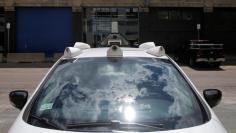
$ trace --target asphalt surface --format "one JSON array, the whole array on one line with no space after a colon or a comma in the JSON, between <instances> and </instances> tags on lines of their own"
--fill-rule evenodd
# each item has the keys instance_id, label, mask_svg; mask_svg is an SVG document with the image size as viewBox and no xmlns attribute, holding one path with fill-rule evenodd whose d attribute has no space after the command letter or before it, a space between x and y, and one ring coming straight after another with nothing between
<instances>
[{"instance_id":1,"label":"asphalt surface","mask_svg":"<svg viewBox=\"0 0 236 133\"><path fill-rule=\"evenodd\" d=\"M236 125L235 127L236 119L236 66L222 66L221 69L194 69L184 66L182 68L201 92L205 89L210 88L216 88L222 90L223 94L223 98L221 103L217 107L213 108L217 115L229 133L236 133ZM49 69L47 68L0 68L0 133L6 133L15 119L20 111L11 106L8 99L8 95L10 91L19 89L28 90L30 94L32 93L43 77Z\"/></svg>"}]
</instances>

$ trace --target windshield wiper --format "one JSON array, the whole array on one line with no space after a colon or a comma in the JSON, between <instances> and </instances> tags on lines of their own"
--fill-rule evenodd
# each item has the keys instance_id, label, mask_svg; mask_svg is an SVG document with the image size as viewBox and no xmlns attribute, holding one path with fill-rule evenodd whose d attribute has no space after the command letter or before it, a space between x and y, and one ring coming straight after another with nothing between
<instances>
[{"instance_id":1,"label":"windshield wiper","mask_svg":"<svg viewBox=\"0 0 236 133\"><path fill-rule=\"evenodd\" d=\"M132 125L146 127L159 129L164 129L163 126L163 124L149 124L135 123L124 123L127 125Z\"/></svg>"},{"instance_id":2,"label":"windshield wiper","mask_svg":"<svg viewBox=\"0 0 236 133\"><path fill-rule=\"evenodd\" d=\"M30 117L33 118L42 123L55 129L62 130L66 129L64 128L65 127L60 124L57 124L47 119L42 117L42 118L32 114L30 114Z\"/></svg>"},{"instance_id":3,"label":"windshield wiper","mask_svg":"<svg viewBox=\"0 0 236 133\"><path fill-rule=\"evenodd\" d=\"M81 123L67 124L67 126L65 126L69 129L76 128L85 128L102 127L108 127L114 130L115 128L115 130L119 130L121 127L125 126L129 127L130 126L138 126L143 127L156 129L161 130L165 129L164 128L164 124L154 123L149 124L139 123L122 122L114 120L115 121L105 122L95 122Z\"/></svg>"},{"instance_id":4,"label":"windshield wiper","mask_svg":"<svg viewBox=\"0 0 236 133\"><path fill-rule=\"evenodd\" d=\"M110 122L86 122L88 123L84 122L86 123L78 123L68 124L65 126L69 129L73 128L77 128L92 127L98 127L107 126L112 127L112 124L114 123Z\"/></svg>"},{"instance_id":5,"label":"windshield wiper","mask_svg":"<svg viewBox=\"0 0 236 133\"><path fill-rule=\"evenodd\" d=\"M118 125L122 125L120 126L124 125L128 127L129 126L138 126L150 128L158 129L161 130L159 129L163 130L164 128L164 124L158 123L151 123L147 122L143 123L129 122L119 122L120 124Z\"/></svg>"}]
</instances>

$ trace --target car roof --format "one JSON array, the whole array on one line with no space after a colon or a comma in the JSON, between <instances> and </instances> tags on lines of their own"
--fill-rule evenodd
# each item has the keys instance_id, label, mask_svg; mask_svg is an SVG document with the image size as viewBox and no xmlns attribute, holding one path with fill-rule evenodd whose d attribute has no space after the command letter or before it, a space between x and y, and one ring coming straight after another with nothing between
<instances>
[{"instance_id":1,"label":"car roof","mask_svg":"<svg viewBox=\"0 0 236 133\"><path fill-rule=\"evenodd\" d=\"M169 59L166 55L158 57L147 53L145 50L138 48L121 47L121 48L123 52L123 58L126 57L143 57L156 58L165 59ZM109 48L110 47L105 47L107 48L91 48L83 50L82 53L74 57L74 58L78 58L93 57L107 57L107 52Z\"/></svg>"}]
</instances>

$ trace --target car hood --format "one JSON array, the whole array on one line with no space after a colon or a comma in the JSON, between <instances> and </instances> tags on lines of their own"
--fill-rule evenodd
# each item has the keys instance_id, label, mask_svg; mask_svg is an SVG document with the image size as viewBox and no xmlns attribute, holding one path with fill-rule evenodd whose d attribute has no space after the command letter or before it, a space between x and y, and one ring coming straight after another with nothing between
<instances>
[{"instance_id":1,"label":"car hood","mask_svg":"<svg viewBox=\"0 0 236 133\"><path fill-rule=\"evenodd\" d=\"M227 132L224 128L220 121L218 119L213 113L212 119L206 123L198 126L187 128L180 129L174 130L162 131L152 132L155 133L198 133L202 132L207 133L227 133ZM20 114L10 129L8 133L45 133L43 132L52 133L74 133L76 132L68 131L63 131L51 129L49 129L33 126L25 122L22 118L22 114ZM125 132L123 131L116 131L119 132ZM116 132L115 130L114 132Z\"/></svg>"}]
</instances>

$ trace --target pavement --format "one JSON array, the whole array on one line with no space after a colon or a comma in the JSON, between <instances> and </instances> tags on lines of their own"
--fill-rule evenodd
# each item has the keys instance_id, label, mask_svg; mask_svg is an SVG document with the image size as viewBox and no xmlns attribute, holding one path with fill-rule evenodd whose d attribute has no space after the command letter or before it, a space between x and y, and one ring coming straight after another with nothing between
<instances>
[{"instance_id":1,"label":"pavement","mask_svg":"<svg viewBox=\"0 0 236 133\"><path fill-rule=\"evenodd\" d=\"M212 88L221 90L223 94L222 100L220 104L214 108L213 109L216 114L223 124L226 129L229 133L236 133L236 125L235 127L236 119L236 66L223 66L219 69L193 69L185 66L181 68L184 70L191 80L199 90L201 92L205 89L207 89Z\"/></svg>"},{"instance_id":2,"label":"pavement","mask_svg":"<svg viewBox=\"0 0 236 133\"><path fill-rule=\"evenodd\" d=\"M220 89L223 93L223 97L221 103L213 109L229 133L236 133L236 125L235 127L236 119L236 66L230 66L226 65L228 66L223 66L219 69L203 68L197 69L193 69L186 66L182 66L182 68L190 78L199 90L201 93L205 89L209 88L213 88ZM13 65L3 68L0 63L0 133L7 133L8 130L13 122L16 118L20 111L11 106L8 97L9 92L13 90L21 89L29 91L29 94L33 94L32 93L43 77L49 69L50 64L46 65L41 65L43 66L39 68L35 67L32 67L32 65L28 65L28 69L23 67L27 67L27 64L23 65L21 69Z\"/></svg>"}]
</instances>

